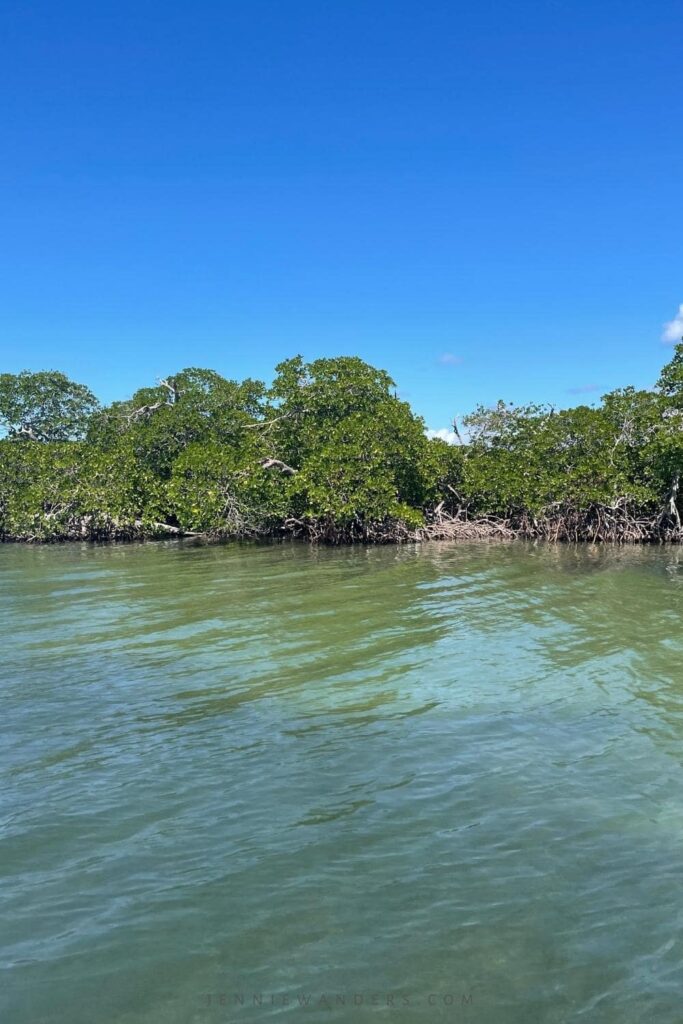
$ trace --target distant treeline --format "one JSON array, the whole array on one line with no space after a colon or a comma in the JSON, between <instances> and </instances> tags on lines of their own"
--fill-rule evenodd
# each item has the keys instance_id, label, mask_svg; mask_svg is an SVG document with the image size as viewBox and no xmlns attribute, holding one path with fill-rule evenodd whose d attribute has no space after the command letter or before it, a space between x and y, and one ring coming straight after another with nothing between
<instances>
[{"instance_id":1,"label":"distant treeline","mask_svg":"<svg viewBox=\"0 0 683 1024\"><path fill-rule=\"evenodd\" d=\"M0 442L0 539L31 541L128 539L159 536L254 537L297 537L326 542L384 542L442 537L519 536L558 540L653 541L682 540L680 479L683 468L683 344L679 344L653 390L618 389L604 396L600 404L559 411L545 406L514 407L501 401L493 408L480 407L453 426L460 443L453 445L426 436L424 422L397 396L390 376L353 356L305 362L299 356L279 364L271 388L256 380L233 381L207 369L187 368L136 392L131 398L102 407L90 390L55 371L0 374L0 421L6 433Z\"/></svg>"}]
</instances>

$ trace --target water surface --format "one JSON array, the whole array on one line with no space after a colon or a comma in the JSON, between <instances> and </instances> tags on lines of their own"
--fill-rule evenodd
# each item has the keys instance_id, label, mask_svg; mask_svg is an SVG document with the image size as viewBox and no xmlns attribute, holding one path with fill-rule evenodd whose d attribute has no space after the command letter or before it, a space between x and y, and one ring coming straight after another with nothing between
<instances>
[{"instance_id":1,"label":"water surface","mask_svg":"<svg viewBox=\"0 0 683 1024\"><path fill-rule=\"evenodd\" d=\"M186 1024L272 1020L421 1022L679 1024L683 1017L683 552L675 550L472 545L332 550L295 546L198 546L168 543L133 546L0 547L0 737L0 1014L11 1024Z\"/></svg>"}]
</instances>

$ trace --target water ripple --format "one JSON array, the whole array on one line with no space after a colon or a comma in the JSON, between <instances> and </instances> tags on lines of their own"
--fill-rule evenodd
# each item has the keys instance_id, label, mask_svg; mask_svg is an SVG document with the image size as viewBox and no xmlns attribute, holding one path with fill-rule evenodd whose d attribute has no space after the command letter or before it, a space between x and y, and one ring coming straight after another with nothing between
<instances>
[{"instance_id":1,"label":"water ripple","mask_svg":"<svg viewBox=\"0 0 683 1024\"><path fill-rule=\"evenodd\" d=\"M628 1024L679 1024L683 976L680 949L683 903L680 851L683 834L683 650L680 552L674 550L439 544L400 548L331 550L305 547L160 543L109 547L0 548L0 629L3 633L0 842L3 1018L19 1024L176 1024L292 1018L320 1021L390 1020Z\"/></svg>"}]
</instances>

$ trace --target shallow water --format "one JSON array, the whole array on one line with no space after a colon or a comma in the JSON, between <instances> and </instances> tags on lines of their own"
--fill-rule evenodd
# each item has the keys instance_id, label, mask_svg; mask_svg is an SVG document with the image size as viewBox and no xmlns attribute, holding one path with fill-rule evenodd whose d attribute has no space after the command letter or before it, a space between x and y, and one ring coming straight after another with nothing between
<instances>
[{"instance_id":1,"label":"shallow water","mask_svg":"<svg viewBox=\"0 0 683 1024\"><path fill-rule=\"evenodd\" d=\"M517 544L332 550L295 546L197 546L187 545L0 547L1 708L0 913L0 1012L11 1024L180 1024L221 1021L474 1021L489 1024L592 1022L679 1024L683 1017L683 550L535 547Z\"/></svg>"}]
</instances>

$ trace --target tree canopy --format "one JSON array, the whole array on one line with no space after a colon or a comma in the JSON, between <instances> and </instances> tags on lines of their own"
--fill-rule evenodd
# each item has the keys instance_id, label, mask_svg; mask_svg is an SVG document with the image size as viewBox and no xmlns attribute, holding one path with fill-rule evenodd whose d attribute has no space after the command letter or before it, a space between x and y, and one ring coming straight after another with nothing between
<instances>
[{"instance_id":1,"label":"tree canopy","mask_svg":"<svg viewBox=\"0 0 683 1024\"><path fill-rule=\"evenodd\" d=\"M0 442L0 538L25 540L96 539L199 534L210 537L298 536L331 542L401 540L411 538L469 535L476 531L560 539L625 540L681 539L680 477L683 466L683 344L678 345L652 391L625 387L605 395L599 404L559 410L539 405L479 407L455 426L460 443L454 446L427 437L424 423L397 394L391 377L354 356L305 361L299 355L277 365L271 387L257 380L232 381L209 369L188 367L148 384L125 399L101 407L89 389L56 371L0 375L0 421L7 434Z\"/></svg>"},{"instance_id":2,"label":"tree canopy","mask_svg":"<svg viewBox=\"0 0 683 1024\"><path fill-rule=\"evenodd\" d=\"M99 407L98 401L88 388L72 381L62 373L54 370L33 373L26 370L18 374L0 373L0 424L5 427L10 437L27 439L41 442L75 440L83 436L91 417Z\"/></svg>"}]
</instances>

